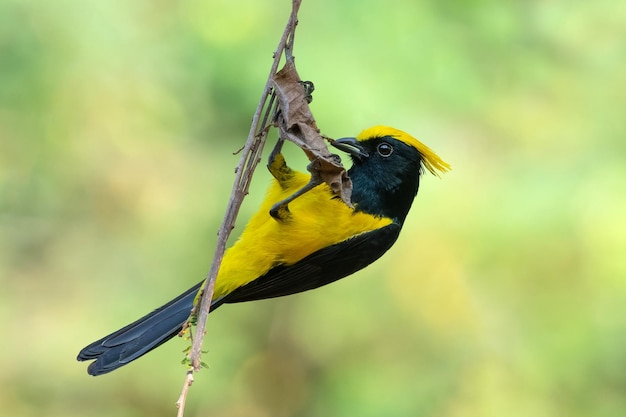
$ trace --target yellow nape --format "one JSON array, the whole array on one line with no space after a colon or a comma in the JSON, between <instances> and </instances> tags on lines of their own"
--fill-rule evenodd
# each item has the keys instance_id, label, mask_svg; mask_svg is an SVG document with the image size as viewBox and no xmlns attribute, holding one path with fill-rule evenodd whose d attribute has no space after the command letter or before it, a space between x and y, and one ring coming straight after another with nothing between
<instances>
[{"instance_id":1,"label":"yellow nape","mask_svg":"<svg viewBox=\"0 0 626 417\"><path fill-rule=\"evenodd\" d=\"M444 161L433 151L427 146L412 136L405 132L388 126L377 125L364 130L357 136L357 140L362 141L375 138L379 138L389 136L415 148L422 156L422 162L426 169L434 175L439 176L439 172L444 173L451 169L450 165Z\"/></svg>"}]
</instances>

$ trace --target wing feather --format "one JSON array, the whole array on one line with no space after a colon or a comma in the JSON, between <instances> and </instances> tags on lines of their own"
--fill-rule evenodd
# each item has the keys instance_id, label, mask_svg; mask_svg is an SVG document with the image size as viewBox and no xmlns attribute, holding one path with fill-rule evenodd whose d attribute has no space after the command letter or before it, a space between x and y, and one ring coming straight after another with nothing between
<instances>
[{"instance_id":1,"label":"wing feather","mask_svg":"<svg viewBox=\"0 0 626 417\"><path fill-rule=\"evenodd\" d=\"M344 241L317 251L292 265L280 265L273 268L264 275L226 295L223 300L224 303L235 303L283 296L297 293L320 287L347 276L365 267L375 261L387 251L397 239L401 228L398 224L393 223L379 229L359 234Z\"/></svg>"}]
</instances>

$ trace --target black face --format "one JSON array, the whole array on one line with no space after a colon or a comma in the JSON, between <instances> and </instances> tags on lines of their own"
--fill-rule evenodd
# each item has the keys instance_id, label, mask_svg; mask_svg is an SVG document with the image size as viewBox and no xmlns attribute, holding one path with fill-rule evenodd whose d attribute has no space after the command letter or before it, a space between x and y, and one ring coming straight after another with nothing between
<instances>
[{"instance_id":1,"label":"black face","mask_svg":"<svg viewBox=\"0 0 626 417\"><path fill-rule=\"evenodd\" d=\"M392 137L387 136L361 141L351 138L347 138L336 140L333 145L338 148L349 153L354 165L349 169L348 174L353 182L352 202L357 210L392 218L400 224L404 221L419 187L419 179L421 168L421 156L416 149Z\"/></svg>"}]
</instances>

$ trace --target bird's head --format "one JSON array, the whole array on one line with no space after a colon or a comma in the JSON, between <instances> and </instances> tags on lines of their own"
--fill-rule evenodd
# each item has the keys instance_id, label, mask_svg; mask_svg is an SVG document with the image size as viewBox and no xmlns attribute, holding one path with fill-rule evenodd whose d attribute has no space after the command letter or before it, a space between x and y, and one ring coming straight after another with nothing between
<instances>
[{"instance_id":1,"label":"bird's head","mask_svg":"<svg viewBox=\"0 0 626 417\"><path fill-rule=\"evenodd\" d=\"M442 160L437 154L424 144L406 132L387 126L376 126L363 130L358 136L339 139L334 141L331 145L350 154L355 164L367 163L385 166L381 164L398 164L405 165L409 161L417 162L417 167L420 172L425 168L436 176L450 169L450 165Z\"/></svg>"},{"instance_id":2,"label":"bird's head","mask_svg":"<svg viewBox=\"0 0 626 417\"><path fill-rule=\"evenodd\" d=\"M352 201L358 209L376 215L388 216L402 223L419 188L419 176L425 169L435 175L448 171L451 167L428 147L407 133L391 127L383 126L374 126L361 132L358 136L334 140L331 144L338 149L348 153L352 157L353 164L348 173L353 182Z\"/></svg>"}]
</instances>

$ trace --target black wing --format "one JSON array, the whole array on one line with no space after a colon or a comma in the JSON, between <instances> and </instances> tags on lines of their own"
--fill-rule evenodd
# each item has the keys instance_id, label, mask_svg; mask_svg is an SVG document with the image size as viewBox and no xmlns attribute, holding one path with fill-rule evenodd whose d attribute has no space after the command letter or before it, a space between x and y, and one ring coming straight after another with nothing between
<instances>
[{"instance_id":1,"label":"black wing","mask_svg":"<svg viewBox=\"0 0 626 417\"><path fill-rule=\"evenodd\" d=\"M330 283L354 273L372 263L385 253L395 242L401 229L400 225L393 223L379 229L363 233L339 243L320 250L306 257L292 265L280 265L273 268L264 275L245 285L238 288L219 301L226 303L235 303L284 296L317 288Z\"/></svg>"}]
</instances>

